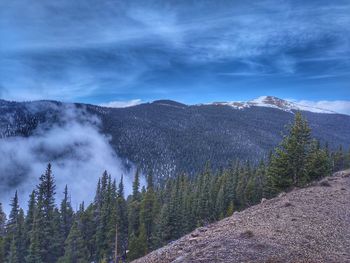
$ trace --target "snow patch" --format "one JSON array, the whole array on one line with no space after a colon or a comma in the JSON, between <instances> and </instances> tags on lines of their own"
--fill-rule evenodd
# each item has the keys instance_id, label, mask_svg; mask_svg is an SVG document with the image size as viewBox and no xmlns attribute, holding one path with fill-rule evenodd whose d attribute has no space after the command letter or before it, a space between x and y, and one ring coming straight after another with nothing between
<instances>
[{"instance_id":1,"label":"snow patch","mask_svg":"<svg viewBox=\"0 0 350 263\"><path fill-rule=\"evenodd\" d=\"M206 105L229 106L235 109L241 110L246 108L255 107L266 107L273 108L281 110L292 113L295 111L307 111L317 113L336 114L336 112L316 107L309 106L296 103L291 101L285 100L272 96L262 96L255 99L246 102L242 101L220 102L215 102Z\"/></svg>"}]
</instances>

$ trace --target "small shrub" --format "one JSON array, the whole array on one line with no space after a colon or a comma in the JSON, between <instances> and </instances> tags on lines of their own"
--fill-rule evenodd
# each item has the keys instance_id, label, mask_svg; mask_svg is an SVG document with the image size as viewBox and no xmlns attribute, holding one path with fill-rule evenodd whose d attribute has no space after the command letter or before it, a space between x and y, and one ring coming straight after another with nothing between
<instances>
[{"instance_id":1,"label":"small shrub","mask_svg":"<svg viewBox=\"0 0 350 263\"><path fill-rule=\"evenodd\" d=\"M330 187L331 186L329 182L326 180L324 180L320 182L320 186L325 187Z\"/></svg>"},{"instance_id":2,"label":"small shrub","mask_svg":"<svg viewBox=\"0 0 350 263\"><path fill-rule=\"evenodd\" d=\"M246 238L251 238L255 235L254 234L251 230L247 230L239 235L241 236L239 237Z\"/></svg>"},{"instance_id":3,"label":"small shrub","mask_svg":"<svg viewBox=\"0 0 350 263\"><path fill-rule=\"evenodd\" d=\"M283 207L287 207L294 206L289 202L288 201L284 203Z\"/></svg>"}]
</instances>

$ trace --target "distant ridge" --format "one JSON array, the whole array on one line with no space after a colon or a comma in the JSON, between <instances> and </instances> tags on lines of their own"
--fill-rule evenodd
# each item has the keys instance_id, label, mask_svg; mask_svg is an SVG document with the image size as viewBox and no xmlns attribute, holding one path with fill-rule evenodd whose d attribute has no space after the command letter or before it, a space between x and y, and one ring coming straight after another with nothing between
<instances>
[{"instance_id":1,"label":"distant ridge","mask_svg":"<svg viewBox=\"0 0 350 263\"><path fill-rule=\"evenodd\" d=\"M323 114L333 112L311 110L271 96L266 96L247 102L232 102L195 105L188 105L170 100L160 100L123 108L113 108L77 103L67 103L51 101L16 102L0 101L0 138L20 136L29 137L35 134L35 129L41 126L51 127L59 121L63 111L77 107L100 119L99 128L102 134L108 136L111 145L121 159L128 163L134 164L144 171L152 170L157 178L166 178L183 172L192 175L201 171L207 161L211 162L213 170L228 167L234 159L249 160L254 164L267 156L269 151L273 149L282 138L282 134L286 126L293 120L295 111L306 109L302 113L307 119L313 131L313 136L320 140L321 144L328 143L331 150L342 144L345 150L350 146L350 116L342 114Z\"/></svg>"},{"instance_id":2,"label":"distant ridge","mask_svg":"<svg viewBox=\"0 0 350 263\"><path fill-rule=\"evenodd\" d=\"M156 100L151 103L154 104L155 104L167 106L172 106L183 107L187 107L187 105L176 101L170 100Z\"/></svg>"}]
</instances>

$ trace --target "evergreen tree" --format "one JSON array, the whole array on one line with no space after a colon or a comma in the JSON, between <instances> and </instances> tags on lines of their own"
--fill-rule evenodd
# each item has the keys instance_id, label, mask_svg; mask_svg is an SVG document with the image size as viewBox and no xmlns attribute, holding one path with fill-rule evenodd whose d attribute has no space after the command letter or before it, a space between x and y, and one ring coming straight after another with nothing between
<instances>
[{"instance_id":1,"label":"evergreen tree","mask_svg":"<svg viewBox=\"0 0 350 263\"><path fill-rule=\"evenodd\" d=\"M346 158L343 149L342 145L340 145L336 152L334 152L332 157L333 161L333 172L336 172L344 169L345 168L345 164Z\"/></svg>"},{"instance_id":2,"label":"evergreen tree","mask_svg":"<svg viewBox=\"0 0 350 263\"><path fill-rule=\"evenodd\" d=\"M19 218L19 212L20 210L18 200L18 195L16 190L14 197L11 202L10 207L11 205L11 210L9 215L9 219L6 226L6 237L4 246L5 250L6 253L7 251L7 256L5 253L5 256L9 262L19 262L20 259L18 253L20 242L19 237L20 239Z\"/></svg>"},{"instance_id":3,"label":"evergreen tree","mask_svg":"<svg viewBox=\"0 0 350 263\"><path fill-rule=\"evenodd\" d=\"M347 153L346 158L345 168L348 169L350 168L350 146L349 149Z\"/></svg>"},{"instance_id":4,"label":"evergreen tree","mask_svg":"<svg viewBox=\"0 0 350 263\"><path fill-rule=\"evenodd\" d=\"M37 230L38 232L39 241L38 241L41 258L42 262L55 262L57 259L56 251L55 228L54 222L55 200L55 188L54 177L52 173L51 164L48 164L47 168L44 174L41 175L39 184L37 187L37 191L38 195L37 200L37 217L36 219L39 226Z\"/></svg>"},{"instance_id":5,"label":"evergreen tree","mask_svg":"<svg viewBox=\"0 0 350 263\"><path fill-rule=\"evenodd\" d=\"M16 190L15 195L10 205L11 206L11 210L9 215L9 219L7 223L6 229L7 235L12 240L13 238L16 234L18 230L18 225L19 209L20 211L18 200L18 195Z\"/></svg>"},{"instance_id":6,"label":"evergreen tree","mask_svg":"<svg viewBox=\"0 0 350 263\"><path fill-rule=\"evenodd\" d=\"M6 231L5 227L6 223L6 215L3 210L2 205L2 203L0 203L0 262L5 262L5 239Z\"/></svg>"},{"instance_id":7,"label":"evergreen tree","mask_svg":"<svg viewBox=\"0 0 350 263\"><path fill-rule=\"evenodd\" d=\"M134 236L138 236L139 232L140 222L140 209L141 195L139 190L140 186L140 177L139 179L140 173L138 169L137 170L134 177L133 186L133 190L129 207L128 214L128 218L129 226L128 228L129 232L129 236L134 235Z\"/></svg>"},{"instance_id":8,"label":"evergreen tree","mask_svg":"<svg viewBox=\"0 0 350 263\"><path fill-rule=\"evenodd\" d=\"M18 229L16 234L16 238L17 254L19 262L23 262L25 261L26 251L26 241L25 222L25 218L23 209L19 209L18 220Z\"/></svg>"},{"instance_id":9,"label":"evergreen tree","mask_svg":"<svg viewBox=\"0 0 350 263\"><path fill-rule=\"evenodd\" d=\"M71 228L73 220L73 209L72 209L68 194L68 188L66 184L64 192L64 197L61 203L60 207L61 221L63 238L64 240L67 238Z\"/></svg>"},{"instance_id":10,"label":"evergreen tree","mask_svg":"<svg viewBox=\"0 0 350 263\"><path fill-rule=\"evenodd\" d=\"M156 211L156 198L154 190L153 179L152 173L151 172L147 178L147 190L142 201L141 205L140 220L140 224L143 224L144 229L145 227L147 244L147 249L152 249L153 244L152 241L153 236L154 232L154 226L155 220L154 222Z\"/></svg>"},{"instance_id":11,"label":"evergreen tree","mask_svg":"<svg viewBox=\"0 0 350 263\"><path fill-rule=\"evenodd\" d=\"M59 263L87 263L89 262L88 257L88 251L86 247L84 242L82 233L79 228L78 222L74 221L65 244L65 249L64 247L65 252L63 257L59 259Z\"/></svg>"},{"instance_id":12,"label":"evergreen tree","mask_svg":"<svg viewBox=\"0 0 350 263\"><path fill-rule=\"evenodd\" d=\"M13 237L10 243L10 246L7 258L7 262L10 263L20 263L20 261L17 249L17 241L15 237Z\"/></svg>"},{"instance_id":13,"label":"evergreen tree","mask_svg":"<svg viewBox=\"0 0 350 263\"><path fill-rule=\"evenodd\" d=\"M223 183L220 183L220 188L217 194L215 207L216 211L216 218L220 220L220 219L224 218L225 214L226 214L225 203L225 187Z\"/></svg>"},{"instance_id":14,"label":"evergreen tree","mask_svg":"<svg viewBox=\"0 0 350 263\"><path fill-rule=\"evenodd\" d=\"M30 240L31 234L33 230L34 218L36 211L36 196L35 191L32 191L32 192L29 197L28 208L27 217L26 215L25 222L25 247L26 251L29 251L30 244Z\"/></svg>"},{"instance_id":15,"label":"evergreen tree","mask_svg":"<svg viewBox=\"0 0 350 263\"><path fill-rule=\"evenodd\" d=\"M124 259L126 256L127 245L128 235L128 224L127 205L124 196L124 191L123 176L122 176L118 187L117 202L117 215L118 245L118 249L119 255L121 255Z\"/></svg>"},{"instance_id":16,"label":"evergreen tree","mask_svg":"<svg viewBox=\"0 0 350 263\"><path fill-rule=\"evenodd\" d=\"M84 207L84 203L80 207L79 211L78 211L76 216L80 223L80 227L85 245L88 251L88 257L90 261L90 262L94 260L96 256L95 237L96 226L95 209L94 204L89 205L85 211Z\"/></svg>"},{"instance_id":17,"label":"evergreen tree","mask_svg":"<svg viewBox=\"0 0 350 263\"><path fill-rule=\"evenodd\" d=\"M26 262L29 263L44 263L44 262L41 258L40 242L39 231L40 226L38 225L37 214L37 210L34 214L33 223L32 228L30 232L30 244L26 258Z\"/></svg>"},{"instance_id":18,"label":"evergreen tree","mask_svg":"<svg viewBox=\"0 0 350 263\"><path fill-rule=\"evenodd\" d=\"M64 237L64 233L62 230L62 218L60 212L57 207L54 210L52 222L53 224L53 235L52 243L50 248L50 252L53 258L57 259L63 255L64 249L64 241L66 240Z\"/></svg>"},{"instance_id":19,"label":"evergreen tree","mask_svg":"<svg viewBox=\"0 0 350 263\"><path fill-rule=\"evenodd\" d=\"M311 131L306 120L302 116L298 111L295 116L294 124L289 128L289 134L285 136L280 146L275 150L275 154L271 157L271 161L269 166L268 173L270 187L272 192L277 192L282 190L291 186L300 186L304 185L308 178L306 168L307 156L310 148L311 140Z\"/></svg>"},{"instance_id":20,"label":"evergreen tree","mask_svg":"<svg viewBox=\"0 0 350 263\"><path fill-rule=\"evenodd\" d=\"M247 183L250 176L251 171L249 165L250 165L248 161L246 164L246 166L243 166L243 165L237 168L238 169L237 174L237 179L235 193L236 206L240 208L241 209L245 207L246 201L246 195L245 195Z\"/></svg>"},{"instance_id":21,"label":"evergreen tree","mask_svg":"<svg viewBox=\"0 0 350 263\"><path fill-rule=\"evenodd\" d=\"M210 166L207 162L206 167L204 173L202 173L199 177L197 184L197 202L196 207L197 213L197 222L198 226L204 225L210 222L212 214L210 210L211 208L211 202L209 192L210 194L210 185L211 175Z\"/></svg>"},{"instance_id":22,"label":"evergreen tree","mask_svg":"<svg viewBox=\"0 0 350 263\"><path fill-rule=\"evenodd\" d=\"M321 149L320 146L319 142L315 141L313 141L307 160L306 167L308 180L316 180L321 178L322 177L328 176L330 175L332 170L331 166L331 162L326 150Z\"/></svg>"},{"instance_id":23,"label":"evergreen tree","mask_svg":"<svg viewBox=\"0 0 350 263\"><path fill-rule=\"evenodd\" d=\"M6 215L4 211L3 210L2 204L0 201L0 237L4 237L5 236L6 216Z\"/></svg>"},{"instance_id":24,"label":"evergreen tree","mask_svg":"<svg viewBox=\"0 0 350 263\"><path fill-rule=\"evenodd\" d=\"M130 251L128 254L128 259L131 261L140 257L146 254L147 252L147 236L145 226L142 224L140 227L140 232L139 236L135 236L133 233L130 239L129 249Z\"/></svg>"},{"instance_id":25,"label":"evergreen tree","mask_svg":"<svg viewBox=\"0 0 350 263\"><path fill-rule=\"evenodd\" d=\"M118 218L117 209L117 191L116 182L115 180L111 181L111 176L109 175L108 181L107 194L108 198L107 199L107 207L108 212L107 223L107 241L108 243L106 245L107 249L107 253L106 254L105 259L111 259L114 257L115 253L114 254L115 247L116 227Z\"/></svg>"},{"instance_id":26,"label":"evergreen tree","mask_svg":"<svg viewBox=\"0 0 350 263\"><path fill-rule=\"evenodd\" d=\"M104 171L101 178L100 184L97 189L97 195L98 195L95 199L97 200L96 209L96 245L95 243L96 249L96 260L99 261L108 256L111 251L107 251L111 248L110 240L108 237L109 228L108 224L110 216L109 212L110 205L109 201L110 195L109 197L110 178L107 172L108 171Z\"/></svg>"}]
</instances>

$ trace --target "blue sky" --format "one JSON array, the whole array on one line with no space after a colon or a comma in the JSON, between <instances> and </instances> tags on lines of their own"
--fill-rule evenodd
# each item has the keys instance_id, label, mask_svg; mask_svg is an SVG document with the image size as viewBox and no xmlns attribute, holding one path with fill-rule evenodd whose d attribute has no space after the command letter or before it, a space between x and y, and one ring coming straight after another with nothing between
<instances>
[{"instance_id":1,"label":"blue sky","mask_svg":"<svg viewBox=\"0 0 350 263\"><path fill-rule=\"evenodd\" d=\"M168 98L191 104L200 102L246 100L263 95L269 95L315 103L322 101L339 106L339 101L345 104L350 114L350 106L346 103L350 98L350 1L299 0L225 1L221 0L145 1L87 0L34 1L13 0L0 2L0 98L14 100L50 99L101 104L116 101L124 103Z\"/></svg>"}]
</instances>

